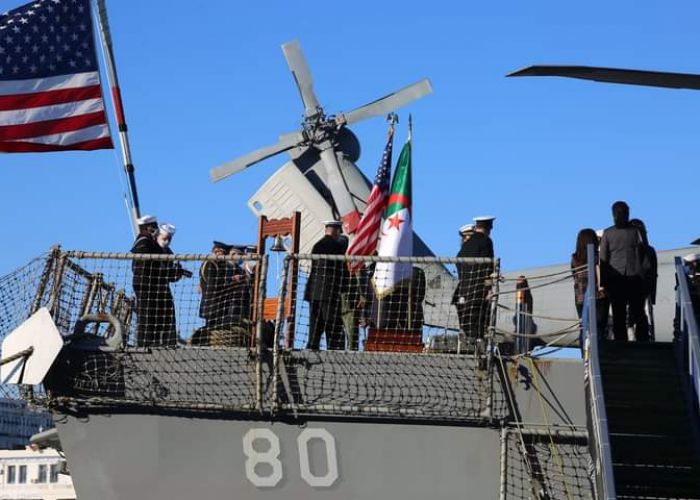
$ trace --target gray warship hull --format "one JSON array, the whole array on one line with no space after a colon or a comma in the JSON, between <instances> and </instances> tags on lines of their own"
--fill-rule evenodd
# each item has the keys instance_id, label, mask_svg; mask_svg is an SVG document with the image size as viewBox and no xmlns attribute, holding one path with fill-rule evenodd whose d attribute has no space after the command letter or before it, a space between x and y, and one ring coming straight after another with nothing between
<instances>
[{"instance_id":1,"label":"gray warship hull","mask_svg":"<svg viewBox=\"0 0 700 500\"><path fill-rule=\"evenodd\" d=\"M513 312L508 301L474 309L492 334L477 345L461 348L462 336L451 325L457 323L451 283L430 279L425 282L438 298L425 303L444 324L431 325L373 344L368 334L361 351L304 350L313 315L301 297L309 276L300 265L298 284L286 270L317 257L289 255L277 288L271 342L265 341L265 317L268 313L265 279L256 284L256 322L249 328L206 329L199 315L200 298L194 282L182 280L169 287L177 307L177 329L192 333L189 342L175 346L139 347L143 327L130 290L133 261L177 263L195 273L204 261L219 260L208 256L145 256L55 251L46 258L34 260L5 285L14 315L4 329L9 331L40 307L46 307L66 342L31 400L53 411L58 432L80 499L263 498L423 499L427 497L488 499L591 498L596 464L592 465L590 419L585 372L589 371L580 359L543 359L535 355L505 355L512 342L497 342L494 335L514 330L497 327L496 311ZM497 271L497 261L465 259L472 268L477 285ZM410 257L414 265L457 265L456 259ZM563 317L564 328L549 334L555 338L578 332L578 325ZM266 277L267 258L247 257L259 261L260 276ZM511 297L514 283L507 280L500 295ZM441 337L445 343L433 342L425 335ZM207 332L207 343L193 342Z\"/></svg>"},{"instance_id":2,"label":"gray warship hull","mask_svg":"<svg viewBox=\"0 0 700 500\"><path fill-rule=\"evenodd\" d=\"M574 360L543 360L520 366L512 360L505 360L505 382L512 390L520 423L516 425L500 382L489 398L476 396L484 391L477 357L464 355L380 354L359 356L348 353L298 351L286 371L293 392L280 414L207 409L208 405L186 411L175 407L184 381L162 376L158 392L171 398L169 406L161 399L158 407L150 407L146 401L135 403L148 381L126 377L124 391L131 405L92 400L91 405L68 405L54 409L58 431L75 481L78 498L170 500L174 498L289 499L466 499L530 498L533 463L553 496L568 491L572 498L590 498L582 362ZM162 374L176 372L178 361L190 365L195 354L203 371L190 377L203 376L224 360L232 365L246 364L247 351L226 349L183 349L159 352L137 352L125 366L149 359L151 381ZM381 391L358 393L360 374L379 364L387 367L387 379ZM253 390L253 378L241 373L236 383L226 376L225 386L238 388L238 398ZM69 381L59 379L64 371L56 371L49 385L66 387ZM527 465L523 456L523 441L532 454ZM407 411L401 400L414 400L413 411ZM207 385L213 397L217 391L211 381ZM72 353L73 363L86 353ZM152 363L160 356L160 369ZM241 406L241 401L231 400L232 406Z\"/></svg>"}]
</instances>

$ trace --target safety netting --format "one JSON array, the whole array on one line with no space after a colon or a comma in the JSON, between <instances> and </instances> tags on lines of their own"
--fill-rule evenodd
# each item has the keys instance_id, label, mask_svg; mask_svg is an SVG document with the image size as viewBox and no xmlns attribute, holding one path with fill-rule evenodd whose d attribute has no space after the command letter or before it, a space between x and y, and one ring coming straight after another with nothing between
<instances>
[{"instance_id":1,"label":"safety netting","mask_svg":"<svg viewBox=\"0 0 700 500\"><path fill-rule=\"evenodd\" d=\"M500 275L497 259L418 257L348 257L341 255L286 255L271 267L267 255L161 255L82 252L55 250L0 280L3 311L0 334L3 338L40 307L47 307L67 344L47 380L48 396L38 390L34 400L44 404L129 404L197 409L253 411L274 414L315 414L400 417L435 420L457 420L492 423L507 419L509 412L502 386L494 372L493 352L498 343L502 353L514 340L503 335L497 319L511 301L521 304L510 291L512 283Z\"/></svg>"},{"instance_id":2,"label":"safety netting","mask_svg":"<svg viewBox=\"0 0 700 500\"><path fill-rule=\"evenodd\" d=\"M54 252L33 259L23 266L10 273L0 277L0 341L32 315L47 299L53 276ZM21 395L18 387L10 384L0 383L0 398L18 399Z\"/></svg>"},{"instance_id":3,"label":"safety netting","mask_svg":"<svg viewBox=\"0 0 700 500\"><path fill-rule=\"evenodd\" d=\"M505 500L527 500L558 499L567 500L592 499L593 495L589 472L591 459L588 449L586 432L569 428L551 428L516 426L502 429L501 498Z\"/></svg>"},{"instance_id":4,"label":"safety netting","mask_svg":"<svg viewBox=\"0 0 700 500\"><path fill-rule=\"evenodd\" d=\"M363 258L360 266L343 256L285 256L282 273L268 267L268 258L254 255L157 255L53 251L5 279L1 293L12 296L2 302L9 309L1 329L3 337L42 306L48 309L67 344L47 379L48 395L35 394L36 402L50 404L138 404L195 409L385 416L483 421L507 414L505 403L494 381L487 353L495 318L497 262L491 259Z\"/></svg>"},{"instance_id":5,"label":"safety netting","mask_svg":"<svg viewBox=\"0 0 700 500\"><path fill-rule=\"evenodd\" d=\"M287 316L280 340L284 347L317 350L322 349L373 352L433 352L472 353L487 340L495 318L495 302L494 285L497 274L496 261L484 258L460 258L412 257L396 258L307 255L293 255L288 258L286 280L290 284L281 290L293 294L286 306L294 308Z\"/></svg>"},{"instance_id":6,"label":"safety netting","mask_svg":"<svg viewBox=\"0 0 700 500\"><path fill-rule=\"evenodd\" d=\"M190 411L249 412L270 417L331 416L383 418L500 427L504 429L502 498L590 498L586 437L573 431L530 430L518 423L514 398L498 373L499 358L510 351L523 355L550 337L575 334L580 327L573 317L547 318L562 323L561 331L538 331L529 324L539 318L528 302L528 292L551 285L572 287L572 272L511 278L502 276L496 259L417 257L386 258L321 255L284 255L271 267L267 255L160 255L66 252L56 249L0 279L0 341L41 307L47 307L66 344L43 386L21 394L14 386L0 385L0 397L31 399L34 404L45 407L134 406L142 408L172 408Z\"/></svg>"}]
</instances>

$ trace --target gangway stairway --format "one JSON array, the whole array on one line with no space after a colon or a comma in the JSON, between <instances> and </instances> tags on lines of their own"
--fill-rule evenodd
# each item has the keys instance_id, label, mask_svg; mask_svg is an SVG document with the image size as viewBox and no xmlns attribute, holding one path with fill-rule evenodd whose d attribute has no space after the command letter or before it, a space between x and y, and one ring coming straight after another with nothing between
<instances>
[{"instance_id":1,"label":"gangway stairway","mask_svg":"<svg viewBox=\"0 0 700 500\"><path fill-rule=\"evenodd\" d=\"M618 499L700 499L700 456L697 417L689 405L682 372L674 349L674 344L664 343L641 344L637 343L617 344L606 342L601 344L600 364L610 440L615 485Z\"/></svg>"}]
</instances>

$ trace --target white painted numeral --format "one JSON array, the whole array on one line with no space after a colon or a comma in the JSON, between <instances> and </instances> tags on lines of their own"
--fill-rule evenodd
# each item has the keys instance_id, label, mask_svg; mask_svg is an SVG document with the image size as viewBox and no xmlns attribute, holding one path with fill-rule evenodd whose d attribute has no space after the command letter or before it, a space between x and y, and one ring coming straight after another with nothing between
<instances>
[{"instance_id":1,"label":"white painted numeral","mask_svg":"<svg viewBox=\"0 0 700 500\"><path fill-rule=\"evenodd\" d=\"M307 428L298 435L297 441L299 456L301 477L312 487L331 487L338 478L338 468L335 441L334 437L326 430L321 428ZM309 441L313 439L319 439L323 441L325 445L327 469L326 474L322 476L315 475L311 470L309 460Z\"/></svg>"},{"instance_id":2,"label":"white painted numeral","mask_svg":"<svg viewBox=\"0 0 700 500\"><path fill-rule=\"evenodd\" d=\"M302 431L297 438L301 477L312 487L323 488L332 486L339 478L336 446L335 439L327 430L320 428L309 428ZM279 438L272 430L265 428L255 428L250 430L243 436L243 449L247 458L245 464L247 478L257 487L275 487L283 479L283 469L279 456L281 451ZM323 441L326 459L326 471L324 475L315 475L311 470L309 455L309 442L315 439ZM267 465L271 470L270 474L263 476L255 469L261 465ZM256 451L253 444L257 441L266 441L264 452Z\"/></svg>"},{"instance_id":3,"label":"white painted numeral","mask_svg":"<svg viewBox=\"0 0 700 500\"><path fill-rule=\"evenodd\" d=\"M278 437L269 429L263 428L251 429L243 436L243 446L244 452L247 458L245 464L247 478L257 487L275 487L283 478L282 464L279 460L280 450L280 445ZM266 476L261 476L256 471L256 467L261 464L266 464L270 466L272 470L270 474ZM254 449L253 444L256 441L267 441L267 451L259 452Z\"/></svg>"}]
</instances>

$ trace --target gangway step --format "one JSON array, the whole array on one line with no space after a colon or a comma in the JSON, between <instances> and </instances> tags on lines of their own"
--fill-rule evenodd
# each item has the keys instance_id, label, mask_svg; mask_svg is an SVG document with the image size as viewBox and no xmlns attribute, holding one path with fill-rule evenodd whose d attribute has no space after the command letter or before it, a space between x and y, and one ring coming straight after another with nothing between
<instances>
[{"instance_id":1,"label":"gangway step","mask_svg":"<svg viewBox=\"0 0 700 500\"><path fill-rule=\"evenodd\" d=\"M692 429L684 406L678 407L657 408L653 410L632 407L622 408L614 406L606 407L609 426L609 432L621 434L636 434L686 436L692 436Z\"/></svg>"},{"instance_id":2,"label":"gangway step","mask_svg":"<svg viewBox=\"0 0 700 500\"><path fill-rule=\"evenodd\" d=\"M613 434L609 435L616 445L611 450L613 463L630 465L635 464L641 465L676 466L700 466L698 458L694 450L688 447L687 436L652 436L648 435L644 436L628 434Z\"/></svg>"},{"instance_id":3,"label":"gangway step","mask_svg":"<svg viewBox=\"0 0 700 500\"><path fill-rule=\"evenodd\" d=\"M700 499L700 478L697 474L697 470L689 467L676 467L672 466L666 467L644 466L616 465L614 471L615 477L616 491L619 498L680 499Z\"/></svg>"},{"instance_id":4,"label":"gangway step","mask_svg":"<svg viewBox=\"0 0 700 500\"><path fill-rule=\"evenodd\" d=\"M700 500L700 456L692 427L697 424L688 410L681 371L678 366L675 352L672 343L638 344L634 343L620 344L604 342L601 347L601 371L610 439L616 492L619 499L677 499Z\"/></svg>"}]
</instances>

